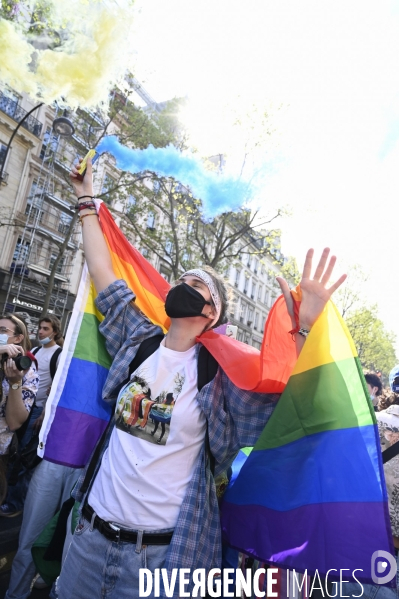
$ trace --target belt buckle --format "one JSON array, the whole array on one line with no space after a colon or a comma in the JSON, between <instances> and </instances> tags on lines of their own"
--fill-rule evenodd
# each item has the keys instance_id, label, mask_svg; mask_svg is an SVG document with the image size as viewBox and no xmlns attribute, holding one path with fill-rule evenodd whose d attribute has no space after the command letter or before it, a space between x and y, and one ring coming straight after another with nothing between
<instances>
[{"instance_id":1,"label":"belt buckle","mask_svg":"<svg viewBox=\"0 0 399 599\"><path fill-rule=\"evenodd\" d=\"M120 542L120 531L121 531L120 527L117 526L111 523L109 523L110 528L112 528L117 534L117 542Z\"/></svg>"}]
</instances>

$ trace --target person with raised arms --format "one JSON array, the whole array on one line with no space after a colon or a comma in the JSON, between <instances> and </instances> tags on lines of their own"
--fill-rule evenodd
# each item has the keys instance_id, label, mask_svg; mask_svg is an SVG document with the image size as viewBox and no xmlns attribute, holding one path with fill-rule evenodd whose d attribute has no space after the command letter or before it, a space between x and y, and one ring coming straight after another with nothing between
<instances>
[{"instance_id":1,"label":"person with raised arms","mask_svg":"<svg viewBox=\"0 0 399 599\"><path fill-rule=\"evenodd\" d=\"M143 341L162 334L161 328L151 323L135 306L135 296L123 280L118 280L113 271L111 256L101 230L93 198L92 168L89 160L83 182L78 177L78 164L72 168L71 179L79 204L84 249L89 271L98 294L96 305L105 318L99 327L113 361L105 386L104 399L116 401L116 414L127 414L126 418L113 418L89 483L85 474L80 477L75 496L81 503L82 514L57 583L58 599L85 599L106 596L118 599L131 599L139 596L139 570L165 568L170 574L173 568L206 569L220 567L221 549L219 514L213 474L226 470L240 448L254 445L273 411L278 395L244 391L233 384L219 366L214 377L199 390L198 379L198 363L201 345L196 339L204 332L227 321L227 290L221 278L213 269L202 265L183 273L167 295L165 309L171 320L169 331L155 351L141 362L129 377L129 369ZM298 353L306 341L307 335L333 293L345 279L345 274L328 288L336 259L326 248L312 277L313 249L307 252L301 283L302 295L296 339ZM168 408L168 432L158 444L152 432L151 411L146 426L128 426L129 410L135 410L131 398L149 389L153 398L173 396L176 400ZM295 327L294 307L288 284L279 277L279 282ZM82 482L86 492L80 492Z\"/></svg>"}]
</instances>

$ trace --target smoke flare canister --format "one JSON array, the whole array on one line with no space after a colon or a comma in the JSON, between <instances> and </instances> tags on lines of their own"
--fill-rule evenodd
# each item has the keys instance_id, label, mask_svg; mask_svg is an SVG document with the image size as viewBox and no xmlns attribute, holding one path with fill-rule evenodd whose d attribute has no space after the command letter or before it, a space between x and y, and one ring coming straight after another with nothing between
<instances>
[{"instance_id":1,"label":"smoke flare canister","mask_svg":"<svg viewBox=\"0 0 399 599\"><path fill-rule=\"evenodd\" d=\"M85 175L87 167L87 162L88 158L92 158L92 164L94 164L97 159L98 159L99 155L94 149L90 149L83 159L83 160L77 170L78 170L78 174L77 176L78 180L82 181Z\"/></svg>"}]
</instances>

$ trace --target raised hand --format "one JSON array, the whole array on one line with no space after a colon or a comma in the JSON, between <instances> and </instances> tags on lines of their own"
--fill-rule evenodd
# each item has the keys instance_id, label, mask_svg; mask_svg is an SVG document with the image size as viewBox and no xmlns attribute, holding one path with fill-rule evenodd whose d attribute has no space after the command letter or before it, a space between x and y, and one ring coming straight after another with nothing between
<instances>
[{"instance_id":1,"label":"raised hand","mask_svg":"<svg viewBox=\"0 0 399 599\"><path fill-rule=\"evenodd\" d=\"M332 295L345 280L347 275L343 274L334 284L327 288L329 282L333 272L336 260L336 256L331 256L329 260L330 249L325 247L322 254L312 279L311 275L314 250L309 248L306 257L300 285L302 292L302 300L299 313L299 326L310 330L323 310ZM276 277L285 299L289 313L293 321L293 325L295 328L293 302L287 282L282 277Z\"/></svg>"}]
</instances>

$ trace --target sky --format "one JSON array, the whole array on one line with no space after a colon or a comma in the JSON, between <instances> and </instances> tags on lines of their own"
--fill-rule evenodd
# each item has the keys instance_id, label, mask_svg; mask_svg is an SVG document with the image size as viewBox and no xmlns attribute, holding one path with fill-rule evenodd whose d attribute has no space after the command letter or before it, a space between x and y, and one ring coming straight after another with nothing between
<instances>
[{"instance_id":1,"label":"sky","mask_svg":"<svg viewBox=\"0 0 399 599\"><path fill-rule=\"evenodd\" d=\"M279 219L278 226L283 230L282 249L285 254L295 256L301 265L308 246L319 250L328 245L338 257L337 275L357 263L370 277L363 290L371 303L378 302L380 315L387 327L399 336L399 319L396 308L398 286L394 274L398 257L396 228L399 221L399 0L344 0L325 1L301 0L205 0L195 3L179 0L137 0L134 39L135 73L156 100L161 101L176 96L188 97L188 107L183 117L191 133L193 143L203 155L225 153L237 169L243 154L245 122L251 115L268 110L271 134L256 157L257 163L263 165L265 174L257 199L258 207L271 214L278 206L288 208L291 216ZM243 118L242 133L233 122Z\"/></svg>"}]
</instances>

